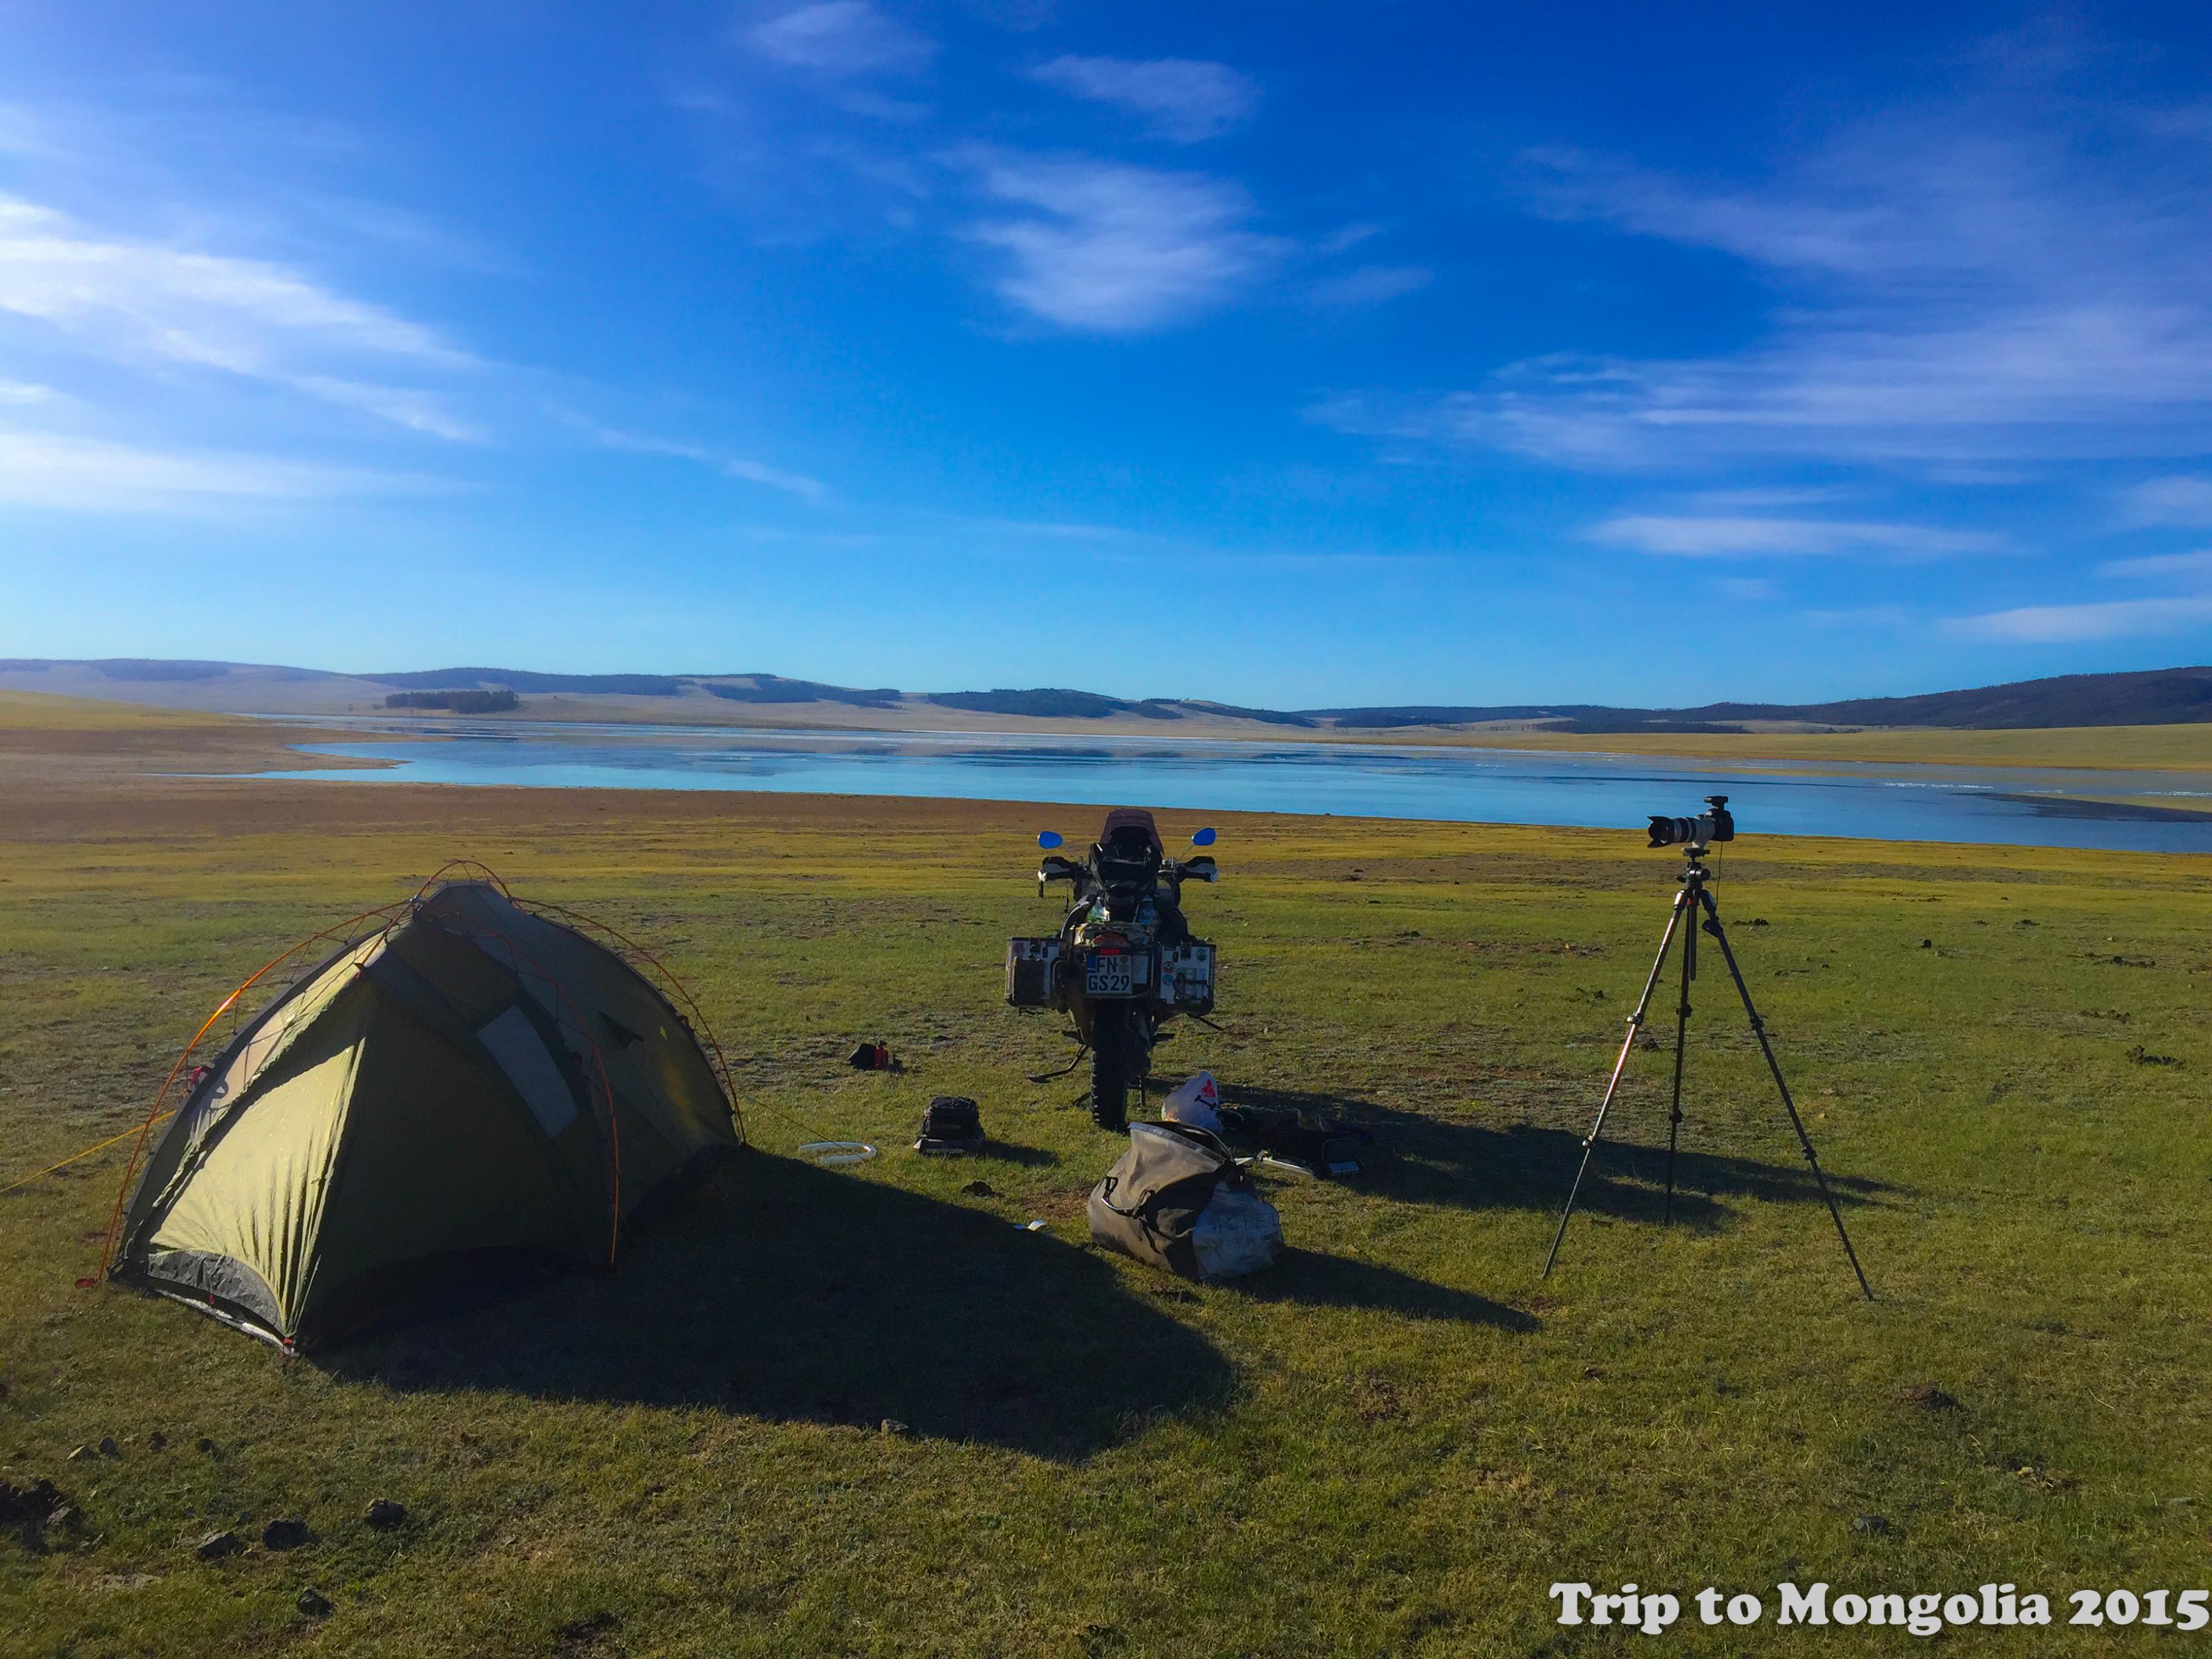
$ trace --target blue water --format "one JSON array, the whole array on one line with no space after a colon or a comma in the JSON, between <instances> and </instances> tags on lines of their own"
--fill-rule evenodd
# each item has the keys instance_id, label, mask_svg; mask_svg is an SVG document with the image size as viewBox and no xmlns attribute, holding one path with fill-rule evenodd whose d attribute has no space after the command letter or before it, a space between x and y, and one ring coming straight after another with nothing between
<instances>
[{"instance_id":1,"label":"blue water","mask_svg":"<svg viewBox=\"0 0 2212 1659\"><path fill-rule=\"evenodd\" d=\"M1181 742L1147 737L1041 738L957 733L794 733L687 727L584 726L551 723L416 725L391 720L366 725L361 741L301 745L304 753L392 762L388 770L289 769L280 775L351 781L771 792L1157 806L1193 811L1238 811L1638 829L1650 812L1693 813L1705 793L1728 793L1741 832L2212 854L2212 819L2152 817L2082 799L2087 795L2147 795L2212 813L2212 777L2190 774L1887 765L1826 766L1809 773L1804 763L1713 763L1686 758L1301 743ZM1039 812L1038 825L1076 836L1091 830L1088 814ZM437 734L429 741L392 741L400 732Z\"/></svg>"}]
</instances>

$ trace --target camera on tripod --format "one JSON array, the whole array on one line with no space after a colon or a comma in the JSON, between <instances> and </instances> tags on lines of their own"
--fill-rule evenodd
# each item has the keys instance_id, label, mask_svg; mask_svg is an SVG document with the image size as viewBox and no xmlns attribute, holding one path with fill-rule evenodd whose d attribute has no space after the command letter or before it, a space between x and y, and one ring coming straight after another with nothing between
<instances>
[{"instance_id":1,"label":"camera on tripod","mask_svg":"<svg viewBox=\"0 0 2212 1659\"><path fill-rule=\"evenodd\" d=\"M1582 1144L1582 1156L1542 1271L1547 1279L1558 1259L1562 1243L1652 1002L1671 951L1680 949L1680 994L1675 1018L1673 1077L1666 1167L1665 1219L1673 1218L1678 1134L1685 1116L1681 1106L1692 983L1697 977L1700 933L1716 944L1812 1176L1828 1211L1862 1293L1871 1302L1874 1293L1859 1263L1838 1205L1789 1089L1763 1019L1758 1012L1729 940L1711 884L1713 872L1704 861L1707 843L1733 840L1735 830L1724 795L1704 797L1710 811L1696 817L1650 817L1650 847L1683 845L1685 862L1656 957L1632 1015L1592 1129Z\"/></svg>"},{"instance_id":2,"label":"camera on tripod","mask_svg":"<svg viewBox=\"0 0 2212 1659\"><path fill-rule=\"evenodd\" d=\"M1711 809L1707 813L1695 817L1650 816L1648 847L1655 848L1679 843L1705 844L1731 841L1735 834L1733 817L1727 810L1728 796L1716 795L1704 798Z\"/></svg>"}]
</instances>

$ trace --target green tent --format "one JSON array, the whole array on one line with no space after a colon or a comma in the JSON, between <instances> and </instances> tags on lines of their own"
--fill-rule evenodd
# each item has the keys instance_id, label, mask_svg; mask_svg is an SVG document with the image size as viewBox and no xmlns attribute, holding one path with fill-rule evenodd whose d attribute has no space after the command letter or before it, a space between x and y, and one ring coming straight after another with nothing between
<instances>
[{"instance_id":1,"label":"green tent","mask_svg":"<svg viewBox=\"0 0 2212 1659\"><path fill-rule=\"evenodd\" d=\"M191 1304L288 1349L325 1344L406 1313L472 1295L529 1264L609 1265L630 1224L740 1145L732 1104L690 1029L667 1000L619 957L578 932L520 907L497 886L473 881L446 884L307 974L246 1024L198 1079L150 1154L125 1208L112 1274Z\"/></svg>"}]
</instances>

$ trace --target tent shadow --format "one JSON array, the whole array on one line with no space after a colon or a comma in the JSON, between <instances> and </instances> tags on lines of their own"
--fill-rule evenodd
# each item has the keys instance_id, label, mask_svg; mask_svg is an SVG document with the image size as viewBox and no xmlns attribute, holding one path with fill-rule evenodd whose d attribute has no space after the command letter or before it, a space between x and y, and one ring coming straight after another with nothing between
<instances>
[{"instance_id":1,"label":"tent shadow","mask_svg":"<svg viewBox=\"0 0 2212 1659\"><path fill-rule=\"evenodd\" d=\"M1237 1283L1238 1291L1254 1301L1382 1310L1411 1318L1471 1324L1486 1324L1523 1334L1538 1328L1539 1322L1530 1315L1476 1294L1437 1285L1377 1264L1289 1248L1271 1270Z\"/></svg>"},{"instance_id":2,"label":"tent shadow","mask_svg":"<svg viewBox=\"0 0 2212 1659\"><path fill-rule=\"evenodd\" d=\"M1222 1094L1230 1102L1321 1112L1371 1130L1377 1142L1359 1186L1402 1201L1463 1209L1524 1208L1556 1212L1565 1200L1582 1155L1582 1133L1520 1122L1500 1127L1423 1115L1343 1095L1223 1085ZM1820 1192L1804 1163L1769 1162L1684 1149L1676 1156L1674 1218L1679 1223L1711 1227L1724 1219L1730 1199L1820 1204ZM1577 1209L1625 1218L1656 1221L1662 1212L1667 1156L1663 1139L1655 1146L1613 1139L1610 1132L1600 1146L1577 1202ZM1870 1204L1902 1189L1884 1182L1824 1171L1840 1207ZM1777 1105L1776 1134L1791 1141Z\"/></svg>"},{"instance_id":3,"label":"tent shadow","mask_svg":"<svg viewBox=\"0 0 2212 1659\"><path fill-rule=\"evenodd\" d=\"M942 1203L881 1182L750 1152L691 1200L641 1231L611 1273L560 1276L514 1300L356 1341L323 1359L332 1372L413 1391L509 1390L540 1397L693 1407L879 1431L889 1421L920 1435L990 1444L1076 1462L1125 1438L1139 1419L1222 1403L1236 1384L1235 1369L1205 1337L1132 1292L1105 1259L982 1210Z\"/></svg>"}]
</instances>

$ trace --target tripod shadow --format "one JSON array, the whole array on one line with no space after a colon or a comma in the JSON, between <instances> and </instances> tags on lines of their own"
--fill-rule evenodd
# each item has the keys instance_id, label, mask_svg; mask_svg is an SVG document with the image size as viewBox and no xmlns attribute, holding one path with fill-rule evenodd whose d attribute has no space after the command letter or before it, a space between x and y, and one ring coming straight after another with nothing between
<instances>
[{"instance_id":1,"label":"tripod shadow","mask_svg":"<svg viewBox=\"0 0 2212 1659\"><path fill-rule=\"evenodd\" d=\"M991 1214L796 1161L750 1152L700 1193L640 1232L611 1273L560 1275L514 1300L351 1343L323 1360L333 1372L410 1391L505 1390L543 1398L706 1409L878 1431L888 1419L927 1436L996 1445L1073 1462L1122 1440L1141 1418L1222 1401L1234 1386L1235 1370L1207 1339L1129 1288L1106 1260L1044 1234L1028 1233Z\"/></svg>"},{"instance_id":2,"label":"tripod shadow","mask_svg":"<svg viewBox=\"0 0 2212 1659\"><path fill-rule=\"evenodd\" d=\"M1239 1285L1240 1294L1255 1302L1382 1310L1409 1318L1467 1324L1486 1324L1516 1332L1534 1331L1540 1322L1528 1314L1471 1292L1435 1284L1377 1264L1288 1247L1271 1270Z\"/></svg>"},{"instance_id":3,"label":"tripod shadow","mask_svg":"<svg viewBox=\"0 0 2212 1659\"><path fill-rule=\"evenodd\" d=\"M1401 1201L1461 1209L1522 1208L1556 1212L1565 1202L1583 1152L1581 1133L1523 1122L1498 1127L1413 1112L1340 1094L1224 1085L1221 1094L1231 1103L1288 1108L1332 1116L1370 1130L1377 1145L1362 1158L1367 1171L1355 1184ZM1676 1153L1674 1218L1679 1222L1710 1227L1725 1217L1729 1200L1820 1204L1820 1192L1806 1164L1760 1160L1684 1149ZM1657 1219L1663 1211L1667 1157L1664 1145L1645 1146L1607 1139L1600 1143L1577 1208L1624 1218ZM1824 1171L1839 1206L1869 1204L1900 1189L1883 1182Z\"/></svg>"}]
</instances>

